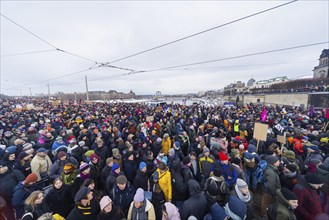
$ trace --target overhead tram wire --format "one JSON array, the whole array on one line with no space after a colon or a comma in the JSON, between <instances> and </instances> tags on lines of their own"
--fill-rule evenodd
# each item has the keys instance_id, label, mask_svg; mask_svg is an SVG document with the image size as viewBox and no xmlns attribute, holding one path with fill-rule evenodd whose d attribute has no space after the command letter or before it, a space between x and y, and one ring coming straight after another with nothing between
<instances>
[{"instance_id":1,"label":"overhead tram wire","mask_svg":"<svg viewBox=\"0 0 329 220\"><path fill-rule=\"evenodd\" d=\"M153 72L164 70L169 70L175 68L185 67L188 66L199 65L209 63L218 62L223 61L236 59L266 54L284 51L302 48L320 45L329 43L329 41L324 41L326 42L321 42L303 45L296 46L292 47L278 49L266 51L258 52L247 54L236 56L211 60L198 62L187 64L178 65L149 70L134 72L112 76L110 77L105 77L92 80L88 80L90 81L94 81L106 79L115 78L124 76L129 75L134 75L142 73Z\"/></svg>"},{"instance_id":2,"label":"overhead tram wire","mask_svg":"<svg viewBox=\"0 0 329 220\"><path fill-rule=\"evenodd\" d=\"M8 57L15 56L26 55L31 54L42 53L47 52L58 51L55 49L51 49L47 50L42 50L38 51L24 52L20 53L10 54L1 55L1 57Z\"/></svg>"},{"instance_id":3,"label":"overhead tram wire","mask_svg":"<svg viewBox=\"0 0 329 220\"><path fill-rule=\"evenodd\" d=\"M190 35L180 38L176 40L165 43L158 46L147 49L143 51L126 56L109 62L110 64L113 63L127 59L135 56L149 52L166 46L185 40L211 31L228 25L244 20L275 9L285 6L298 1L299 0L294 0L280 5L263 10L246 16L242 17L226 23L207 29Z\"/></svg>"}]
</instances>

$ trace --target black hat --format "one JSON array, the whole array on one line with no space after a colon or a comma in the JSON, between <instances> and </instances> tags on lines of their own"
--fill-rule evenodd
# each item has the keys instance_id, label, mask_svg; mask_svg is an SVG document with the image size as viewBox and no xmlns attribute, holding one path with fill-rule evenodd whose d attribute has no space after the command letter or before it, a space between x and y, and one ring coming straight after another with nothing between
<instances>
[{"instance_id":1,"label":"black hat","mask_svg":"<svg viewBox=\"0 0 329 220\"><path fill-rule=\"evenodd\" d=\"M266 156L265 161L269 164L274 165L274 162L275 164L278 160L279 159L275 156L270 155Z\"/></svg>"},{"instance_id":2,"label":"black hat","mask_svg":"<svg viewBox=\"0 0 329 220\"><path fill-rule=\"evenodd\" d=\"M323 184L323 181L317 176L315 175L317 174L309 173L304 176L304 177L307 182L311 184Z\"/></svg>"},{"instance_id":3,"label":"black hat","mask_svg":"<svg viewBox=\"0 0 329 220\"><path fill-rule=\"evenodd\" d=\"M240 165L241 161L241 159L237 157L234 157L231 162L232 162L233 164Z\"/></svg>"},{"instance_id":4,"label":"black hat","mask_svg":"<svg viewBox=\"0 0 329 220\"><path fill-rule=\"evenodd\" d=\"M79 201L85 198L90 191L91 190L87 187L83 186L83 188L82 186L76 194L74 198L75 203L76 202L80 202Z\"/></svg>"},{"instance_id":5,"label":"black hat","mask_svg":"<svg viewBox=\"0 0 329 220\"><path fill-rule=\"evenodd\" d=\"M213 172L214 176L220 177L222 174L222 170L219 168L214 168Z\"/></svg>"},{"instance_id":6,"label":"black hat","mask_svg":"<svg viewBox=\"0 0 329 220\"><path fill-rule=\"evenodd\" d=\"M182 161L184 165L186 165L190 163L191 161L190 162L190 157L189 156L185 156L183 159L183 161Z\"/></svg>"},{"instance_id":7,"label":"black hat","mask_svg":"<svg viewBox=\"0 0 329 220\"><path fill-rule=\"evenodd\" d=\"M283 195L286 200L298 200L298 198L293 192L288 189L283 187L281 190L282 195Z\"/></svg>"}]
</instances>

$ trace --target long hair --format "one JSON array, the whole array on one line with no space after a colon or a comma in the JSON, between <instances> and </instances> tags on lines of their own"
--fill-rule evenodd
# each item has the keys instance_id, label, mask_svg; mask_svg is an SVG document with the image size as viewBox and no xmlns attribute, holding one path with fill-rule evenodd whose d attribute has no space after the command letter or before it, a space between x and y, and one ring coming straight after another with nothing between
<instances>
[{"instance_id":1,"label":"long hair","mask_svg":"<svg viewBox=\"0 0 329 220\"><path fill-rule=\"evenodd\" d=\"M34 211L36 204L35 206L35 201L37 200L40 193L42 194L43 192L41 190L37 190L33 192L32 192L29 197L25 200L25 204L32 207L32 211Z\"/></svg>"}]
</instances>

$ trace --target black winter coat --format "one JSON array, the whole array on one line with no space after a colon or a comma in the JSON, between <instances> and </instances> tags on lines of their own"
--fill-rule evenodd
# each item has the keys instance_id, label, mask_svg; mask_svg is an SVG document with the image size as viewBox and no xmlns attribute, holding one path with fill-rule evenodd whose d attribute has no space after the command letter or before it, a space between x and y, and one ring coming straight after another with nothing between
<instances>
[{"instance_id":1,"label":"black winter coat","mask_svg":"<svg viewBox=\"0 0 329 220\"><path fill-rule=\"evenodd\" d=\"M179 160L175 160L173 164L171 172L172 182L172 191L173 201L183 201L186 199L187 191L187 186L184 182L183 178L181 174L181 165Z\"/></svg>"},{"instance_id":2,"label":"black winter coat","mask_svg":"<svg viewBox=\"0 0 329 220\"><path fill-rule=\"evenodd\" d=\"M48 193L45 198L45 201L49 206L52 210L54 214L56 213L60 215L65 218L70 212L74 206L74 202L71 196L71 190L69 186L64 184L63 184L61 188L60 189L52 188Z\"/></svg>"},{"instance_id":3,"label":"black winter coat","mask_svg":"<svg viewBox=\"0 0 329 220\"><path fill-rule=\"evenodd\" d=\"M11 204L12 197L13 195L13 191L15 187L19 182L24 180L25 178L23 174L19 171L17 170L13 170L9 168L8 168L7 172L3 174L0 175L0 196L4 198L7 203Z\"/></svg>"},{"instance_id":4,"label":"black winter coat","mask_svg":"<svg viewBox=\"0 0 329 220\"><path fill-rule=\"evenodd\" d=\"M133 182L133 185L135 189L141 188L145 191L148 191L148 173L146 172L144 173L139 170L138 169L137 174Z\"/></svg>"}]
</instances>

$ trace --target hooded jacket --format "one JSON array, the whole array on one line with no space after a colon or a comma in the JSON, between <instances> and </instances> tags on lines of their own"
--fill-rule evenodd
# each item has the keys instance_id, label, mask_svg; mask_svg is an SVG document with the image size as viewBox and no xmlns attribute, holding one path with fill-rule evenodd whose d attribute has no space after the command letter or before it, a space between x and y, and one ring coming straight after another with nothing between
<instances>
[{"instance_id":1,"label":"hooded jacket","mask_svg":"<svg viewBox=\"0 0 329 220\"><path fill-rule=\"evenodd\" d=\"M188 183L188 187L190 195L190 198L185 201L183 205L183 210L181 215L181 219L183 220L187 220L189 216L193 215L194 216L198 219L202 219L206 212L207 206L207 201L204 194L203 193L200 188L200 184L195 180L190 180Z\"/></svg>"},{"instance_id":2,"label":"hooded jacket","mask_svg":"<svg viewBox=\"0 0 329 220\"><path fill-rule=\"evenodd\" d=\"M161 173L159 168L155 171L158 172L158 179L159 185L165 196L166 200L167 201L172 200L172 182L171 174L168 168L162 173Z\"/></svg>"},{"instance_id":3,"label":"hooded jacket","mask_svg":"<svg viewBox=\"0 0 329 220\"><path fill-rule=\"evenodd\" d=\"M153 205L149 200L145 199L144 201L145 205L145 213L147 213L147 219L141 218L138 217L138 213L133 213L134 211L134 202L131 203L129 209L129 211L127 217L128 220L137 220L141 219L146 220L155 220L155 211ZM133 216L136 216L136 218L133 218Z\"/></svg>"},{"instance_id":4,"label":"hooded jacket","mask_svg":"<svg viewBox=\"0 0 329 220\"><path fill-rule=\"evenodd\" d=\"M277 193L277 207L276 214L277 212L276 219L277 220L297 220L296 215L295 217L294 211L290 206L287 200L283 197L282 193Z\"/></svg>"}]
</instances>

